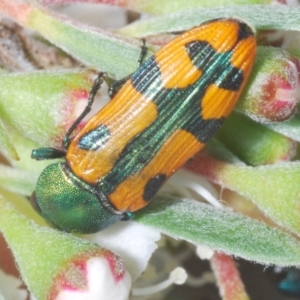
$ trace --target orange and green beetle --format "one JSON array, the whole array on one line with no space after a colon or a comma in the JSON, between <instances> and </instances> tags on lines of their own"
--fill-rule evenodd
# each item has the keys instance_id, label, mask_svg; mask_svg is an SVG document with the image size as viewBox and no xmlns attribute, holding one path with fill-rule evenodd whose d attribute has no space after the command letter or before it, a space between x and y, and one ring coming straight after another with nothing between
<instances>
[{"instance_id":1,"label":"orange and green beetle","mask_svg":"<svg viewBox=\"0 0 300 300\"><path fill-rule=\"evenodd\" d=\"M101 75L96 81L90 96L90 104L67 133L63 143L64 151L51 148L34 149L32 156L36 159L46 159L64 156L64 161L49 165L39 177L36 189L31 199L33 204L48 221L58 228L66 231L86 233L96 232L122 219L131 218L133 212L145 206L170 176L205 145L218 129L235 105L248 79L255 58L256 44L252 29L242 21L235 19L215 19L204 23L180 35L163 47L138 68L125 82L109 103L94 116L89 121L80 131L71 138L72 133L89 109L95 94L102 81Z\"/></svg>"}]
</instances>

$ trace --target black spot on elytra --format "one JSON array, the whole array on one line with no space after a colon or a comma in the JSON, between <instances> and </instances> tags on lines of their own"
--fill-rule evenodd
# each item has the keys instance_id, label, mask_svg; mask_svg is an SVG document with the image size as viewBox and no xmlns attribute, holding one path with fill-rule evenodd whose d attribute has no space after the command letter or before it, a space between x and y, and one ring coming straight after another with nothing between
<instances>
[{"instance_id":1,"label":"black spot on elytra","mask_svg":"<svg viewBox=\"0 0 300 300\"><path fill-rule=\"evenodd\" d=\"M144 188L143 199L148 202L149 201L150 201L160 188L166 179L166 175L164 174L157 174L157 175L150 179L149 180L147 183Z\"/></svg>"},{"instance_id":2,"label":"black spot on elytra","mask_svg":"<svg viewBox=\"0 0 300 300\"><path fill-rule=\"evenodd\" d=\"M245 23L239 20L235 20L239 23L239 26L238 39L239 41L241 40L246 39L250 36L253 36L254 34L252 29Z\"/></svg>"},{"instance_id":3,"label":"black spot on elytra","mask_svg":"<svg viewBox=\"0 0 300 300\"><path fill-rule=\"evenodd\" d=\"M237 91L239 90L243 82L243 78L244 79L242 70L239 69L235 67L233 67L226 73L224 73L224 75L218 86L221 88L228 90Z\"/></svg>"},{"instance_id":4,"label":"black spot on elytra","mask_svg":"<svg viewBox=\"0 0 300 300\"><path fill-rule=\"evenodd\" d=\"M185 46L186 50L190 57L196 67L200 69L203 73L202 79L207 81L206 86L207 88L210 84L214 84L219 87L227 90L238 91L243 83L243 71L233 66L230 61L232 55L232 51L223 52L222 54L217 53L207 41L200 41L196 40L188 43Z\"/></svg>"},{"instance_id":5,"label":"black spot on elytra","mask_svg":"<svg viewBox=\"0 0 300 300\"><path fill-rule=\"evenodd\" d=\"M152 99L154 94L155 95L156 95L158 90L162 89L163 88L161 84L161 75L159 66L157 62L156 61L155 56L153 56L147 60L132 76L131 79L133 87L147 98Z\"/></svg>"},{"instance_id":6,"label":"black spot on elytra","mask_svg":"<svg viewBox=\"0 0 300 300\"><path fill-rule=\"evenodd\" d=\"M227 19L234 22L235 22L239 24L238 39L239 41L247 38L254 35L253 31L250 27L250 26L246 24L246 23L238 19ZM218 18L210 20L209 20L202 23L199 25L202 26L208 24L210 24L217 21L221 21L225 20L226 22L226 18Z\"/></svg>"},{"instance_id":7,"label":"black spot on elytra","mask_svg":"<svg viewBox=\"0 0 300 300\"><path fill-rule=\"evenodd\" d=\"M81 137L78 143L80 149L85 150L93 151L97 150L105 145L105 144L108 140L110 136L110 132L108 128L104 125L101 125L96 128L88 132Z\"/></svg>"}]
</instances>

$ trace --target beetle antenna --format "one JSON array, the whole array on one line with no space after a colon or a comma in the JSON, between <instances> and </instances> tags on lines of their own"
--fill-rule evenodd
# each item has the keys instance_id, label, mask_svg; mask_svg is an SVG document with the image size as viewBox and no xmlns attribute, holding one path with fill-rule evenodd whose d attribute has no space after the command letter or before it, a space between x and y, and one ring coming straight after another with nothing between
<instances>
[{"instance_id":1,"label":"beetle antenna","mask_svg":"<svg viewBox=\"0 0 300 300\"><path fill-rule=\"evenodd\" d=\"M101 72L100 72L95 80L92 88L90 92L87 104L84 110L72 125L67 132L63 140L62 146L66 151L71 141L71 136L76 128L79 124L90 111L94 101L94 99L103 82L103 76L107 73Z\"/></svg>"}]
</instances>

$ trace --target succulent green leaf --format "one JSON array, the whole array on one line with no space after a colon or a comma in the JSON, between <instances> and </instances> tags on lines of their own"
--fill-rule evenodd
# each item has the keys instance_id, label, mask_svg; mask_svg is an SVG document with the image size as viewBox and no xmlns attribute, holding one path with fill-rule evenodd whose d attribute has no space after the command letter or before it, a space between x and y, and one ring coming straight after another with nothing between
<instances>
[{"instance_id":1,"label":"succulent green leaf","mask_svg":"<svg viewBox=\"0 0 300 300\"><path fill-rule=\"evenodd\" d=\"M246 21L258 30L300 30L300 8L284 5L271 6L269 5L236 5L234 6L223 6L211 8L196 9L188 10L138 21L119 30L116 32L135 37L140 37L158 34L168 32L177 32L183 31L198 25L207 20L222 17L236 17Z\"/></svg>"},{"instance_id":2,"label":"succulent green leaf","mask_svg":"<svg viewBox=\"0 0 300 300\"><path fill-rule=\"evenodd\" d=\"M298 142L300 142L300 115L298 114L292 117L292 118L284 122L270 124L266 124L265 126L290 138Z\"/></svg>"},{"instance_id":3,"label":"succulent green leaf","mask_svg":"<svg viewBox=\"0 0 300 300\"><path fill-rule=\"evenodd\" d=\"M45 227L39 226L28 219L17 211L15 207L9 203L4 197L0 197L0 209L1 213L0 224L0 230L3 234L13 253L21 273L24 281L31 292L39 299L48 299L48 295L53 283L53 277L63 270L66 265L72 258L77 257L81 254L86 253L90 253L102 251L100 247L87 241L65 233Z\"/></svg>"},{"instance_id":4,"label":"succulent green leaf","mask_svg":"<svg viewBox=\"0 0 300 300\"><path fill-rule=\"evenodd\" d=\"M134 72L138 66L137 61L139 57L141 42L115 35L108 31L97 29L66 21L53 13L49 10L34 8L28 16L28 26L37 31L45 38L54 44L77 58L88 66L95 68L98 70L107 72L108 74L117 79L122 78Z\"/></svg>"},{"instance_id":5,"label":"succulent green leaf","mask_svg":"<svg viewBox=\"0 0 300 300\"><path fill-rule=\"evenodd\" d=\"M214 0L210 1L202 0L188 0L184 1L164 0L165 1L157 0L146 1L144 0L132 0L128 1L126 7L131 9L153 14L164 14L191 9L202 8L214 7L222 5L223 6L235 5L260 4L267 4L271 2L270 0Z\"/></svg>"},{"instance_id":6,"label":"succulent green leaf","mask_svg":"<svg viewBox=\"0 0 300 300\"><path fill-rule=\"evenodd\" d=\"M226 187L239 193L251 200L267 215L276 223L300 235L300 224L299 220L300 208L299 204L300 186L300 162L289 162L272 165L254 167L238 164L231 164L202 154L197 156L187 167L192 171L203 175L222 186Z\"/></svg>"},{"instance_id":7,"label":"succulent green leaf","mask_svg":"<svg viewBox=\"0 0 300 300\"><path fill-rule=\"evenodd\" d=\"M241 114L233 112L225 122L218 132L216 136L227 148L244 162L249 165L253 165L253 166L277 163L277 162L290 160L295 155L296 143L290 139L252 120Z\"/></svg>"},{"instance_id":8,"label":"succulent green leaf","mask_svg":"<svg viewBox=\"0 0 300 300\"><path fill-rule=\"evenodd\" d=\"M30 173L34 173L38 174L42 172L42 171L49 163L53 163L53 160L49 161L50 160L37 161L32 159L31 156L32 150L42 147L39 143L33 141L21 134L17 131L9 127L9 136L15 148L18 152L20 160L16 161L6 157L11 165L19 169L29 171ZM49 142L51 138L49 135Z\"/></svg>"},{"instance_id":9,"label":"succulent green leaf","mask_svg":"<svg viewBox=\"0 0 300 300\"><path fill-rule=\"evenodd\" d=\"M15 160L18 160L19 158L18 154L11 141L1 121L0 122L0 150L6 155L11 158Z\"/></svg>"},{"instance_id":10,"label":"succulent green leaf","mask_svg":"<svg viewBox=\"0 0 300 300\"><path fill-rule=\"evenodd\" d=\"M38 178L38 175L34 173L27 171L25 171L14 168L0 164L0 185L4 187L9 190L25 196L30 196L33 191L35 190L35 186Z\"/></svg>"},{"instance_id":11,"label":"succulent green leaf","mask_svg":"<svg viewBox=\"0 0 300 300\"><path fill-rule=\"evenodd\" d=\"M236 164L244 164L241 160L236 157L233 153L220 142L221 141L213 137L213 139L209 141L207 145L205 147L205 152L206 152L212 156L231 163Z\"/></svg>"},{"instance_id":12,"label":"succulent green leaf","mask_svg":"<svg viewBox=\"0 0 300 300\"><path fill-rule=\"evenodd\" d=\"M10 203L12 203L17 208L19 212L25 215L28 219L33 220L38 224L44 226L49 226L48 224L43 217L34 210L28 199L18 193L10 191L9 189L9 186L1 187L0 188L0 197L5 199L9 199ZM29 190L29 184L28 186L28 192L29 192L28 196L30 196L33 190ZM1 171L3 170L2 168ZM0 231L1 233L1 228Z\"/></svg>"},{"instance_id":13,"label":"succulent green leaf","mask_svg":"<svg viewBox=\"0 0 300 300\"><path fill-rule=\"evenodd\" d=\"M155 228L166 234L178 239L182 239L198 245L204 245L223 252L250 260L266 264L291 265L298 265L300 261L300 242L289 234L268 226L258 221L233 212L228 209L217 209L213 207L193 200L181 199L173 197L157 196L153 202L145 209L137 213L135 219L136 221Z\"/></svg>"},{"instance_id":14,"label":"succulent green leaf","mask_svg":"<svg viewBox=\"0 0 300 300\"><path fill-rule=\"evenodd\" d=\"M0 96L0 114L3 119L16 128L25 136L35 141L41 145L55 145L60 146L59 142L69 126L73 123L76 117L75 112L80 99L86 101L93 82L92 78L93 72L73 70L74 71L60 71L44 72L44 71L28 73L0 74L0 81L1 85Z\"/></svg>"}]
</instances>

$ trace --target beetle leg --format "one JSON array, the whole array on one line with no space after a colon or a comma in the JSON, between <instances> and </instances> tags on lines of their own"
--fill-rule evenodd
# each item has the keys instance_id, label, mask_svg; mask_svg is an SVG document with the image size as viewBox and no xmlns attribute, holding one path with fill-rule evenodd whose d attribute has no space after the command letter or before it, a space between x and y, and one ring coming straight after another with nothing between
<instances>
[{"instance_id":1,"label":"beetle leg","mask_svg":"<svg viewBox=\"0 0 300 300\"><path fill-rule=\"evenodd\" d=\"M127 76L117 81L116 81L109 86L108 93L110 98L112 99L122 87L129 78L130 80L131 74Z\"/></svg>"},{"instance_id":2,"label":"beetle leg","mask_svg":"<svg viewBox=\"0 0 300 300\"><path fill-rule=\"evenodd\" d=\"M105 74L104 72L100 72L95 80L92 88L90 92L87 104L85 108L78 118L75 121L69 129L66 134L63 140L63 148L67 150L68 147L71 141L71 136L74 131L79 124L84 118L91 110L92 105L94 101L94 99L103 82L103 77Z\"/></svg>"},{"instance_id":3,"label":"beetle leg","mask_svg":"<svg viewBox=\"0 0 300 300\"><path fill-rule=\"evenodd\" d=\"M146 41L145 38L142 38L142 43L140 55L138 61L138 67L139 67L143 64L146 57L146 56L148 49L146 45Z\"/></svg>"},{"instance_id":4,"label":"beetle leg","mask_svg":"<svg viewBox=\"0 0 300 300\"><path fill-rule=\"evenodd\" d=\"M116 94L122 87L128 79L130 79L132 74L129 75L121 79L116 81L109 86L108 93L111 99L116 95ZM143 37L142 42L142 43L140 55L138 61L138 67L140 67L143 63L145 59L148 49L146 45L146 41Z\"/></svg>"},{"instance_id":5,"label":"beetle leg","mask_svg":"<svg viewBox=\"0 0 300 300\"><path fill-rule=\"evenodd\" d=\"M122 219L120 220L125 221L132 220L134 216L132 212L125 212Z\"/></svg>"}]
</instances>

